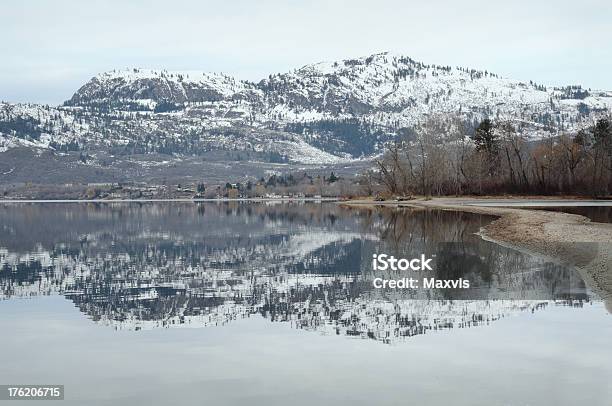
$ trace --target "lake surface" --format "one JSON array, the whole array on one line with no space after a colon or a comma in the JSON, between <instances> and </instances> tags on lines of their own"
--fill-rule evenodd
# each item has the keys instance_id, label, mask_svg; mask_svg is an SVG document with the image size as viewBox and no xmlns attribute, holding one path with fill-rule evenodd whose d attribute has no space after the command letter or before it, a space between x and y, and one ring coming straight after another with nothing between
<instances>
[{"instance_id":1,"label":"lake surface","mask_svg":"<svg viewBox=\"0 0 612 406\"><path fill-rule=\"evenodd\" d=\"M586 217L595 222L608 223L612 223L612 206L591 207L583 206L576 206L574 207L552 207L536 208L537 210L542 209L540 210L554 211L581 215Z\"/></svg>"},{"instance_id":2,"label":"lake surface","mask_svg":"<svg viewBox=\"0 0 612 406\"><path fill-rule=\"evenodd\" d=\"M0 204L0 384L64 384L67 404L132 405L170 404L269 405L286 404L395 405L399 404L468 405L608 405L612 392L609 382L612 378L612 317L576 271L482 240L476 233L491 217L457 212L405 209L358 210L341 208L333 204L268 204L236 203L85 203ZM434 270L422 275L437 278L471 280L471 289L374 289L373 279L406 277L410 272L372 270L372 255L378 252L412 259L422 254L433 258Z\"/></svg>"}]
</instances>

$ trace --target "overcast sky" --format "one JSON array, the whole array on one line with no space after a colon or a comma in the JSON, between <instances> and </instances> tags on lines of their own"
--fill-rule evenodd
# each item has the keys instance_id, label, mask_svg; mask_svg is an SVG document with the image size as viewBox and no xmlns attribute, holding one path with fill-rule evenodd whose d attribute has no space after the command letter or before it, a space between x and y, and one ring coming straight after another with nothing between
<instances>
[{"instance_id":1,"label":"overcast sky","mask_svg":"<svg viewBox=\"0 0 612 406\"><path fill-rule=\"evenodd\" d=\"M69 98L80 85L99 72L116 68L134 67L213 71L222 71L245 79L258 80L272 73L287 71L309 63L362 56L383 51L398 52L424 62L486 69L506 77L552 85L563 84L582 84L585 88L612 89L612 6L609 0L503 0L439 0L263 1L200 0L142 1L59 1L1 0L0 13L0 100L27 101L57 104Z\"/></svg>"}]
</instances>

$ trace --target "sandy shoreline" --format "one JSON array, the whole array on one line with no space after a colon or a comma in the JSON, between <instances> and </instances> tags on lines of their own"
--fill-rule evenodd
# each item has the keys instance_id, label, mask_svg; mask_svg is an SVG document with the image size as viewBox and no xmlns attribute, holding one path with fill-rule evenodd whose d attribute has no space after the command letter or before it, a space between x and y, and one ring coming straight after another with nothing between
<instances>
[{"instance_id":1,"label":"sandy shoreline","mask_svg":"<svg viewBox=\"0 0 612 406\"><path fill-rule=\"evenodd\" d=\"M447 198L437 198L430 200L413 200L401 202L387 202L361 201L344 202L340 204L355 207L398 206L432 208L444 210L455 210L472 213L492 215L498 218L483 228L480 234L484 239L525 252L541 256L560 264L571 266L577 269L590 289L603 299L609 312L612 313L612 224L592 222L584 216L557 212L502 207L480 206L469 199Z\"/></svg>"}]
</instances>

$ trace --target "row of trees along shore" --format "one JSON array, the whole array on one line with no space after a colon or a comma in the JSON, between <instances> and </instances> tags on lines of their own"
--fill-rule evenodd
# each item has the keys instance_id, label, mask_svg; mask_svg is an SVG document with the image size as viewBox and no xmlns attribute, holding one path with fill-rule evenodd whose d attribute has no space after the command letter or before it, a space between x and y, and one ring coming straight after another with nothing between
<instances>
[{"instance_id":1,"label":"row of trees along shore","mask_svg":"<svg viewBox=\"0 0 612 406\"><path fill-rule=\"evenodd\" d=\"M382 157L376 161L376 169L368 171L361 176L360 182L367 194L382 194L386 196L493 194L555 194L608 196L612 188L612 121L609 117L601 118L585 129L572 133L564 133L535 140L528 139L509 121L483 120L469 136L464 124L458 119L443 120L430 119L416 131L412 132L388 147Z\"/></svg>"}]
</instances>

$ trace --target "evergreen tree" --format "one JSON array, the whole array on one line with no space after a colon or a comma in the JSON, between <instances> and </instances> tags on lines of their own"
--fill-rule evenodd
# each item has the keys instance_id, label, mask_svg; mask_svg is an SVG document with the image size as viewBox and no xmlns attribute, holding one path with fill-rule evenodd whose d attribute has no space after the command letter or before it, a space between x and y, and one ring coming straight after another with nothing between
<instances>
[{"instance_id":1,"label":"evergreen tree","mask_svg":"<svg viewBox=\"0 0 612 406\"><path fill-rule=\"evenodd\" d=\"M499 157L499 147L500 141L498 135L496 134L494 124L488 119L484 119L475 130L474 140L477 151L484 154L484 158L486 162L486 170L489 177L493 177L498 169Z\"/></svg>"},{"instance_id":2,"label":"evergreen tree","mask_svg":"<svg viewBox=\"0 0 612 406\"><path fill-rule=\"evenodd\" d=\"M483 151L492 156L497 155L498 152L499 142L498 136L495 134L494 127L493 123L488 119L484 119L479 125L476 129L475 132L474 140L477 152Z\"/></svg>"},{"instance_id":3,"label":"evergreen tree","mask_svg":"<svg viewBox=\"0 0 612 406\"><path fill-rule=\"evenodd\" d=\"M603 119L598 120L593 130L593 134L595 139L596 144L607 144L612 137L612 125L608 119L603 118Z\"/></svg>"}]
</instances>

